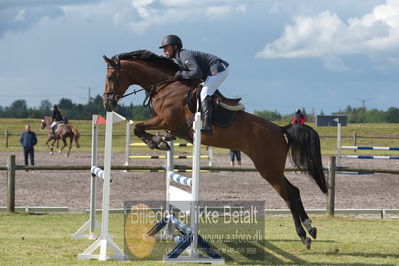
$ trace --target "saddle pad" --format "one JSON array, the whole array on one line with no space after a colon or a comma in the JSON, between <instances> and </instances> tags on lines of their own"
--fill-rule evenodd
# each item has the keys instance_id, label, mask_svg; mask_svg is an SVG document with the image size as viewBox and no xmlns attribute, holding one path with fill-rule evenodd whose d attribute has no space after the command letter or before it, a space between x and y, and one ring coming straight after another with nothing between
<instances>
[{"instance_id":1,"label":"saddle pad","mask_svg":"<svg viewBox=\"0 0 399 266\"><path fill-rule=\"evenodd\" d=\"M220 107L213 111L213 119L212 124L223 128L227 128L232 123L236 116L238 112L236 111L230 111Z\"/></svg>"}]
</instances>

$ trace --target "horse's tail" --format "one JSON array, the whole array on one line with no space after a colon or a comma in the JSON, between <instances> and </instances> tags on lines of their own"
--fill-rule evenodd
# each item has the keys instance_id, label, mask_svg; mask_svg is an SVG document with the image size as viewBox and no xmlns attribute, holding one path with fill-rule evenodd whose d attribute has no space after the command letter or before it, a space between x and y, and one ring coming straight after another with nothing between
<instances>
[{"instance_id":1,"label":"horse's tail","mask_svg":"<svg viewBox=\"0 0 399 266\"><path fill-rule=\"evenodd\" d=\"M74 132L74 138L73 136L74 142L77 148L80 148L79 142L78 142L80 135L79 131L77 129L73 128L72 127L73 134Z\"/></svg>"},{"instance_id":2,"label":"horse's tail","mask_svg":"<svg viewBox=\"0 0 399 266\"><path fill-rule=\"evenodd\" d=\"M323 170L321 155L320 140L318 133L312 128L306 125L305 124L297 124L292 124L282 127L282 131L286 135L288 140L288 144L291 149L291 159L294 165L300 169L301 171L305 171L318 185L322 192L327 193L327 187L325 177Z\"/></svg>"}]
</instances>

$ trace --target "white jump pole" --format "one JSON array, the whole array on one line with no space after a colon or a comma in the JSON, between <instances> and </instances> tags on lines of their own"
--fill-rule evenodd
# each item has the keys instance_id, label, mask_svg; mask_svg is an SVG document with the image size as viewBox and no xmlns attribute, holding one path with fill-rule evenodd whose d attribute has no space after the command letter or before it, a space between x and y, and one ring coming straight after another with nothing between
<instances>
[{"instance_id":1,"label":"white jump pole","mask_svg":"<svg viewBox=\"0 0 399 266\"><path fill-rule=\"evenodd\" d=\"M208 154L208 166L213 166L213 147L211 146L207 146Z\"/></svg>"},{"instance_id":2,"label":"white jump pole","mask_svg":"<svg viewBox=\"0 0 399 266\"><path fill-rule=\"evenodd\" d=\"M168 143L170 147L170 151L167 151L166 164L165 174L166 198L166 202L165 207L168 212L171 213L173 212L173 208L170 204L170 186L171 180L168 178L167 173L169 171L173 171L174 167L174 156L173 158L174 152L174 141L169 141ZM172 224L168 223L165 230L164 231L164 235L167 236L173 235L172 232Z\"/></svg>"},{"instance_id":3,"label":"white jump pole","mask_svg":"<svg viewBox=\"0 0 399 266\"><path fill-rule=\"evenodd\" d=\"M109 206L110 190L112 150L112 139L113 123L125 120L125 118L114 112L107 112L106 121L105 147L104 158L104 173L103 192L102 213L101 236L86 249L83 253L78 255L78 259L97 259L101 261L105 261L109 259L124 260L125 258L123 251L114 243L110 236L108 231L109 217ZM107 252L109 247L114 253L113 255L109 255ZM93 253L100 247L100 252L98 255Z\"/></svg>"},{"instance_id":4,"label":"white jump pole","mask_svg":"<svg viewBox=\"0 0 399 266\"><path fill-rule=\"evenodd\" d=\"M194 133L193 136L193 156L194 156L192 168L192 192L191 223L191 227L193 230L193 240L191 244L192 251L191 256L193 258L199 258L199 253L197 248L198 244L199 217L199 189L200 181L199 183L200 175L200 164L201 142L201 112L196 112L195 117L193 128Z\"/></svg>"},{"instance_id":5,"label":"white jump pole","mask_svg":"<svg viewBox=\"0 0 399 266\"><path fill-rule=\"evenodd\" d=\"M91 174L90 197L90 210L89 219L86 223L73 234L72 233L71 238L82 238L95 239L99 236L95 233L95 229L100 230L100 222L96 218L96 175ZM92 115L92 138L91 161L91 168L97 165L97 158L98 136L98 124L97 126L98 115ZM89 233L85 234L88 229Z\"/></svg>"},{"instance_id":6,"label":"white jump pole","mask_svg":"<svg viewBox=\"0 0 399 266\"><path fill-rule=\"evenodd\" d=\"M337 118L337 151L336 162L336 166L339 167L341 166L341 143L342 139L341 134L341 123L339 122L339 118Z\"/></svg>"},{"instance_id":7,"label":"white jump pole","mask_svg":"<svg viewBox=\"0 0 399 266\"><path fill-rule=\"evenodd\" d=\"M125 159L124 166L129 166L130 164L130 160L132 160L128 157L130 157L131 150L130 146L131 138L131 125L134 123L131 119L130 121L126 123L126 135L125 152Z\"/></svg>"}]
</instances>

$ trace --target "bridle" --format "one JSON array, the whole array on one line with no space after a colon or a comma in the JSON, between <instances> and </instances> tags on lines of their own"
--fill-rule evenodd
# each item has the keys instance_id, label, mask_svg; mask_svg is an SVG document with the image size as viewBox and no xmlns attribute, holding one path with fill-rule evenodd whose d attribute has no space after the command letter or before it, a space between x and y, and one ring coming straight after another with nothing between
<instances>
[{"instance_id":1,"label":"bridle","mask_svg":"<svg viewBox=\"0 0 399 266\"><path fill-rule=\"evenodd\" d=\"M109 91L104 92L103 97L108 96L110 100L111 101L115 104L117 104L119 100L123 98L133 94L137 94L139 92L144 90L146 92L146 96L143 102L143 106L148 106L150 100L152 96L156 94L157 90L158 87L162 86L161 89L165 87L171 83L175 82L177 80L173 77L168 79L151 85L146 89L147 88L142 88L126 94L121 94L118 92L119 84L119 73L122 72L126 72L129 77L130 73L127 71L121 68L120 67L119 60L116 67L107 67L107 69L112 69L117 71L114 72L116 76L117 77L113 79L114 85L114 89Z\"/></svg>"}]
</instances>

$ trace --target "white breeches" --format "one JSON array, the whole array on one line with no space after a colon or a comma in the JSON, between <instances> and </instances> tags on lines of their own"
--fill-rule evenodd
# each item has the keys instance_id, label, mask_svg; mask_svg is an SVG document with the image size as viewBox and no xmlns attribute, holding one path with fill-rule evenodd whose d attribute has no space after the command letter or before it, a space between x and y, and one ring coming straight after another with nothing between
<instances>
[{"instance_id":1,"label":"white breeches","mask_svg":"<svg viewBox=\"0 0 399 266\"><path fill-rule=\"evenodd\" d=\"M208 76L204 82L203 89L202 87L201 94L201 101L203 101L208 94L209 96L213 95L223 81L225 80L229 73L228 68L225 68L225 71L217 73L217 74L212 76Z\"/></svg>"},{"instance_id":2,"label":"white breeches","mask_svg":"<svg viewBox=\"0 0 399 266\"><path fill-rule=\"evenodd\" d=\"M59 123L56 121L55 121L51 124L51 128L57 127L55 126Z\"/></svg>"}]
</instances>

